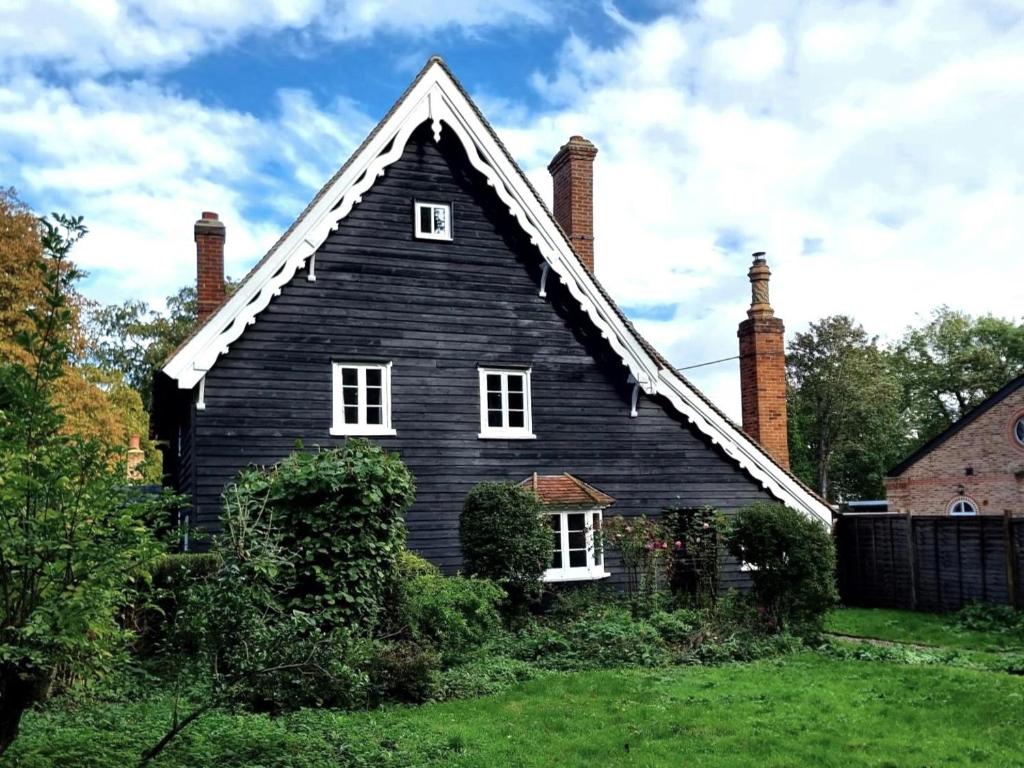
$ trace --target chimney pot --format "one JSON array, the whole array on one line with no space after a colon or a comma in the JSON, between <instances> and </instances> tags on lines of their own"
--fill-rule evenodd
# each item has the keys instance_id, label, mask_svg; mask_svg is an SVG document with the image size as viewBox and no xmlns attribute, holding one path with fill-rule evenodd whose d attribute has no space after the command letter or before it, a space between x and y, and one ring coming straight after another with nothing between
<instances>
[{"instance_id":1,"label":"chimney pot","mask_svg":"<svg viewBox=\"0 0 1024 768\"><path fill-rule=\"evenodd\" d=\"M224 273L224 245L226 237L226 231L216 212L204 211L194 226L194 239L196 244L197 264L197 319L201 324L218 308L225 298Z\"/></svg>"},{"instance_id":2,"label":"chimney pot","mask_svg":"<svg viewBox=\"0 0 1024 768\"><path fill-rule=\"evenodd\" d=\"M579 135L573 135L558 151L548 166L553 182L553 211L555 219L568 237L570 243L588 270L594 272L593 184L593 162L598 150L591 142Z\"/></svg>"}]
</instances>

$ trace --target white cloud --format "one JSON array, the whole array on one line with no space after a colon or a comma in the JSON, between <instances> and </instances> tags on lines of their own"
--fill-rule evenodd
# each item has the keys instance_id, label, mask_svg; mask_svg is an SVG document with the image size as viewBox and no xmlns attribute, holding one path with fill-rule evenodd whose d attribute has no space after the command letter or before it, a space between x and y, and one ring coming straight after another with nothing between
<instances>
[{"instance_id":1,"label":"white cloud","mask_svg":"<svg viewBox=\"0 0 1024 768\"><path fill-rule=\"evenodd\" d=\"M683 14L638 24L608 5L624 37L614 46L598 46L579 33L568 36L554 71L538 72L531 81L545 108L532 111L517 93L487 93L483 101L500 133L542 193L550 190L546 162L571 133L584 133L598 145L595 197L598 275L624 307L676 306L674 318L637 323L676 364L683 366L736 354L736 328L749 299L749 252L767 249L773 273L772 300L791 334L827 314L850 313L872 332L892 337L938 304L1019 317L1024 311L1020 247L1024 236L1024 107L1024 10L1016 0L887 0L743 3L705 0ZM324 105L304 91L281 91L275 113L266 119L203 104L149 84L97 82L83 76L62 87L13 71L0 87L0 174L36 206L84 213L94 232L80 245L79 258L95 273L94 294L107 301L135 294L157 299L194 277L191 224L202 209L217 208L228 225L228 271L238 276L257 259L372 126L359 106L343 99ZM169 66L253 32L300 27L340 38L399 30L417 34L456 23L469 30L514 19L537 24L550 20L541 2L467 0L435 10L425 5L317 0L297 4L233 0L130 6L110 4L64 8L64 22L49 25L33 17L50 6L9 2L0 29L0 60L21 67L42 63L80 71ZM739 414L736 365L695 369L688 374L733 415ZM10 32L28 24L40 30L30 41Z\"/></svg>"},{"instance_id":2,"label":"white cloud","mask_svg":"<svg viewBox=\"0 0 1024 768\"><path fill-rule=\"evenodd\" d=\"M849 312L873 332L896 338L905 326L943 302L970 312L1022 317L1024 305L1020 247L1024 236L1024 134L1013 129L1024 120L1024 8L1009 3L919 2L704 4L688 17L658 19L613 48L595 48L577 37L565 45L557 74L533 78L551 108L505 131L542 191L551 187L543 164L570 133L584 133L598 145L595 189L597 272L624 306L678 304L675 319L637 323L676 364L687 365L736 354L736 328L750 297L745 275L751 250L767 250L773 271L773 301L791 334L824 315ZM694 370L688 374L733 415L740 411L736 367L731 364ZM666 67L666 48L676 53Z\"/></svg>"},{"instance_id":3,"label":"white cloud","mask_svg":"<svg viewBox=\"0 0 1024 768\"><path fill-rule=\"evenodd\" d=\"M325 108L315 104L305 91L281 91L276 116L265 120L231 110L212 108L146 84L104 85L87 80L65 89L26 76L0 87L0 173L34 208L82 214L93 232L76 247L75 261L92 274L89 292L107 302L139 297L156 304L178 287L194 280L193 223L202 210L216 210L227 225L226 271L237 278L247 272L371 128L373 122L348 101L340 100Z\"/></svg>"},{"instance_id":4,"label":"white cloud","mask_svg":"<svg viewBox=\"0 0 1024 768\"><path fill-rule=\"evenodd\" d=\"M540 0L447 0L442 3L411 2L407 0L30 0L6 0L0 4L0 72L21 70L45 64L75 73L100 74L112 71L164 69L233 43L250 34L269 34L285 31L300 31L333 41L366 38L380 32L420 35L454 27L469 32L516 23L546 24L552 17Z\"/></svg>"}]
</instances>

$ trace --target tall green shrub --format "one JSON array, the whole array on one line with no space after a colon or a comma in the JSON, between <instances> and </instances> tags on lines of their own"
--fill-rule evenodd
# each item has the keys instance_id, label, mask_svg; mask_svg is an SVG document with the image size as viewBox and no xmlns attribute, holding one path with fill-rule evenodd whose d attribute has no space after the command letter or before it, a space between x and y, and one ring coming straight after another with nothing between
<instances>
[{"instance_id":1,"label":"tall green shrub","mask_svg":"<svg viewBox=\"0 0 1024 768\"><path fill-rule=\"evenodd\" d=\"M825 613L837 600L835 581L836 558L833 540L824 526L801 513L779 504L763 502L743 508L735 518L727 537L727 546L732 555L752 566L750 574L756 599L768 616L782 628L798 632L819 631Z\"/></svg>"},{"instance_id":2,"label":"tall green shrub","mask_svg":"<svg viewBox=\"0 0 1024 768\"><path fill-rule=\"evenodd\" d=\"M265 509L268 521L280 534L280 546L290 554L294 571L292 586L283 597L287 608L312 613L326 630L336 626L372 628L377 620L405 540L404 515L415 497L414 480L400 458L363 439L349 439L341 449L295 452L270 469L245 471L225 496L229 503ZM240 530L238 546L245 541Z\"/></svg>"},{"instance_id":3,"label":"tall green shrub","mask_svg":"<svg viewBox=\"0 0 1024 768\"><path fill-rule=\"evenodd\" d=\"M473 487L467 495L461 515L459 533L465 567L469 574L482 576L498 582L505 588L513 604L521 604L525 598L537 591L544 572L550 564L552 548L551 527L540 502L532 492L512 483L481 483Z\"/></svg>"},{"instance_id":4,"label":"tall green shrub","mask_svg":"<svg viewBox=\"0 0 1024 768\"><path fill-rule=\"evenodd\" d=\"M46 696L58 668L73 680L102 673L110 668L131 637L117 621L119 610L133 600L131 576L162 551L153 536L153 512L150 505L124 488L124 465L97 441L66 434L64 416L54 404L55 389L71 357L68 334L73 315L68 297L79 274L66 259L73 243L86 232L80 220L56 215L56 223L43 222L42 242L43 256L38 263L46 293L35 306L21 307L26 321L14 340L19 348L18 362L0 362L0 755L16 737L23 711Z\"/></svg>"}]
</instances>

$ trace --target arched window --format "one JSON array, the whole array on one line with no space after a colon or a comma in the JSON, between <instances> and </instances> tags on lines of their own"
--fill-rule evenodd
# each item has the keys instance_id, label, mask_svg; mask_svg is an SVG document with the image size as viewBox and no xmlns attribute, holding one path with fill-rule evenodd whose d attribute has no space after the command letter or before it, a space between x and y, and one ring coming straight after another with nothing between
<instances>
[{"instance_id":1,"label":"arched window","mask_svg":"<svg viewBox=\"0 0 1024 768\"><path fill-rule=\"evenodd\" d=\"M1019 446L1024 447L1024 414L1023 416L1018 417L1014 425L1013 431L1013 435Z\"/></svg>"},{"instance_id":2,"label":"arched window","mask_svg":"<svg viewBox=\"0 0 1024 768\"><path fill-rule=\"evenodd\" d=\"M973 501L965 497L958 497L951 502L948 508L948 514L951 516L970 516L977 515L978 511L977 507Z\"/></svg>"}]
</instances>

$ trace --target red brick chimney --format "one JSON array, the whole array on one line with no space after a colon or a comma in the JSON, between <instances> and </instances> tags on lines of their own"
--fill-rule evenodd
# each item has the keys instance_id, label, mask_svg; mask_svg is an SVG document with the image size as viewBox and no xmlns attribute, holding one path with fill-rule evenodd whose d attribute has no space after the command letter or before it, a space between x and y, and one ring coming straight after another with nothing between
<instances>
[{"instance_id":1,"label":"red brick chimney","mask_svg":"<svg viewBox=\"0 0 1024 768\"><path fill-rule=\"evenodd\" d=\"M744 431L763 446L780 465L789 468L784 334L783 321L775 316L769 300L769 284L770 272L763 252L753 253L754 262L748 273L752 291L751 305L747 312L748 318L740 323L738 332L739 342L742 419Z\"/></svg>"},{"instance_id":2,"label":"red brick chimney","mask_svg":"<svg viewBox=\"0 0 1024 768\"><path fill-rule=\"evenodd\" d=\"M219 221L218 213L203 211L201 219L196 221L194 227L194 236L197 254L197 311L199 324L203 322L218 308L225 298L224 267L224 244L226 237L224 224Z\"/></svg>"},{"instance_id":3,"label":"red brick chimney","mask_svg":"<svg viewBox=\"0 0 1024 768\"><path fill-rule=\"evenodd\" d=\"M568 236L571 244L589 271L594 273L593 188L593 162L598 150L589 140L575 134L559 150L548 166L553 182L554 217Z\"/></svg>"}]
</instances>

